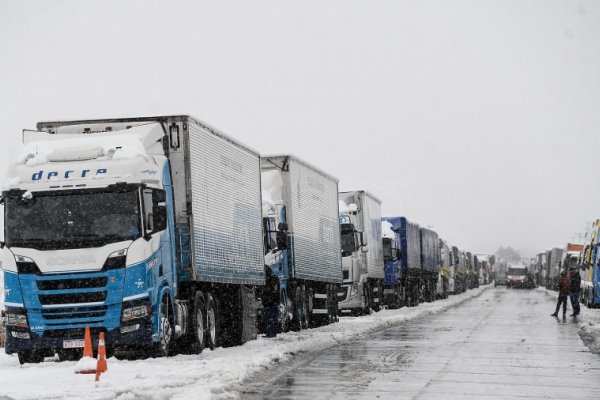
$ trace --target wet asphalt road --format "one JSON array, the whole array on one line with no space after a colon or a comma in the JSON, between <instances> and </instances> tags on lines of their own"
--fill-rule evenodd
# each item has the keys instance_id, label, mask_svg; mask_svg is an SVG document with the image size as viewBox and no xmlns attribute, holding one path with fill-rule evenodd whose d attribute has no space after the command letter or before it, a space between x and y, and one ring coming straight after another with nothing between
<instances>
[{"instance_id":1,"label":"wet asphalt road","mask_svg":"<svg viewBox=\"0 0 600 400\"><path fill-rule=\"evenodd\" d=\"M440 314L405 323L371 335L365 339L330 349L304 360L290 368L278 371L279 375L265 385L263 393L241 393L243 399L438 399L489 398L600 399L600 356L590 353L583 343L571 318L564 320L550 317L555 305L550 296L540 290L518 290L502 288L491 288L480 295Z\"/></svg>"}]
</instances>

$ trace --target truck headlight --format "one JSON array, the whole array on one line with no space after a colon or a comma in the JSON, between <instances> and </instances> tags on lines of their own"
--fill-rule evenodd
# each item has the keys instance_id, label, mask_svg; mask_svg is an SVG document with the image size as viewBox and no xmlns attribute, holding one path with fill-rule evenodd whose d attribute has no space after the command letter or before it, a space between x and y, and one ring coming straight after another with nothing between
<instances>
[{"instance_id":1,"label":"truck headlight","mask_svg":"<svg viewBox=\"0 0 600 400\"><path fill-rule=\"evenodd\" d=\"M358 284L356 282L352 284L350 292L350 296L354 296L354 295L358 294L359 289Z\"/></svg>"},{"instance_id":2,"label":"truck headlight","mask_svg":"<svg viewBox=\"0 0 600 400\"><path fill-rule=\"evenodd\" d=\"M27 329L28 327L27 316L28 315L19 313L7 312L5 317L6 325L10 327L23 328Z\"/></svg>"},{"instance_id":3,"label":"truck headlight","mask_svg":"<svg viewBox=\"0 0 600 400\"><path fill-rule=\"evenodd\" d=\"M149 304L140 304L134 306L128 307L124 307L122 313L122 322L125 322L141 318L146 317L151 315L151 309Z\"/></svg>"}]
</instances>

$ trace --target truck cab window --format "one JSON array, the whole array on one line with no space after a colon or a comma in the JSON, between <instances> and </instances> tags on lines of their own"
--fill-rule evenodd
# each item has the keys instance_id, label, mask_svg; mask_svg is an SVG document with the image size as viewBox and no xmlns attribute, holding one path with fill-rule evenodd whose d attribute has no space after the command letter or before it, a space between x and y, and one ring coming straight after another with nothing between
<instances>
[{"instance_id":1,"label":"truck cab window","mask_svg":"<svg viewBox=\"0 0 600 400\"><path fill-rule=\"evenodd\" d=\"M341 245L342 257L351 256L357 249L357 242L353 224L341 224Z\"/></svg>"},{"instance_id":2,"label":"truck cab window","mask_svg":"<svg viewBox=\"0 0 600 400\"><path fill-rule=\"evenodd\" d=\"M384 261L396 261L397 259L397 250L393 245L393 240L385 238L383 240L383 249Z\"/></svg>"},{"instance_id":3,"label":"truck cab window","mask_svg":"<svg viewBox=\"0 0 600 400\"><path fill-rule=\"evenodd\" d=\"M264 244L264 255L271 251L277 247L276 243L276 238L277 232L275 224L275 218L268 217L263 219Z\"/></svg>"},{"instance_id":4,"label":"truck cab window","mask_svg":"<svg viewBox=\"0 0 600 400\"><path fill-rule=\"evenodd\" d=\"M144 189L143 193L144 215L144 227L147 234L154 232L154 228L153 197L153 193L152 189Z\"/></svg>"}]
</instances>

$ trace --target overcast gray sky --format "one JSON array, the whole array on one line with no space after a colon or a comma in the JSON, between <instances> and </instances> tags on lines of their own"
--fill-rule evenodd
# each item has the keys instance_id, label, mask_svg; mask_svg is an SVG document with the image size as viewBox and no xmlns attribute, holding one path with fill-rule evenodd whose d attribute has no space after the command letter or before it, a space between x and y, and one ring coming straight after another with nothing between
<instances>
[{"instance_id":1,"label":"overcast gray sky","mask_svg":"<svg viewBox=\"0 0 600 400\"><path fill-rule=\"evenodd\" d=\"M445 1L188 1L0 1L0 126L2 130L0 173L3 177L11 155L19 149L22 128L33 128L38 120L143 116L189 112L263 153L293 153L339 178L341 190L366 188L382 199L384 215L403 215L435 230L450 243L474 252L494 252L500 245L517 247L530 255L553 246L562 246L600 214L600 185L596 176L600 159L600 1Z\"/></svg>"}]
</instances>

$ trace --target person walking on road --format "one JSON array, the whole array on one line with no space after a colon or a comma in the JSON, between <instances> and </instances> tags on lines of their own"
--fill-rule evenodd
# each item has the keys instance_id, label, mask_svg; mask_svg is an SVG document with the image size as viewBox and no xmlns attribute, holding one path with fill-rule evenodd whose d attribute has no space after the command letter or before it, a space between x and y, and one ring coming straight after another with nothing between
<instances>
[{"instance_id":1,"label":"person walking on road","mask_svg":"<svg viewBox=\"0 0 600 400\"><path fill-rule=\"evenodd\" d=\"M567 317L566 316L567 303L567 299L570 293L571 284L570 282L570 278L569 274L565 271L563 271L559 280L559 295L557 304L555 312L550 316L558 317L558 313L562 304L563 308L563 318Z\"/></svg>"},{"instance_id":2,"label":"person walking on road","mask_svg":"<svg viewBox=\"0 0 600 400\"><path fill-rule=\"evenodd\" d=\"M580 306L579 301L581 282L581 277L579 272L579 268L576 266L571 268L570 273L570 298L573 312L570 316L574 317L580 314Z\"/></svg>"}]
</instances>

